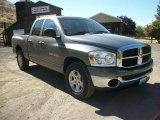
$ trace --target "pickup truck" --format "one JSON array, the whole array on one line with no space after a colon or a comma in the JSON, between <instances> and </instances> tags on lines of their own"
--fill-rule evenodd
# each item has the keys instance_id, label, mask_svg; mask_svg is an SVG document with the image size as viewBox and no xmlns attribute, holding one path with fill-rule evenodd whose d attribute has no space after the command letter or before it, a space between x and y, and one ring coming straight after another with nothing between
<instances>
[{"instance_id":1,"label":"pickup truck","mask_svg":"<svg viewBox=\"0 0 160 120\"><path fill-rule=\"evenodd\" d=\"M103 88L115 89L123 86L127 86L140 85L148 81L150 77L150 73L152 72L153 61L151 57L151 49L150 45L148 45L132 38L112 34L104 27L100 24L93 20L86 18L77 17L55 16L47 16L36 19L31 28L29 35L13 35L12 40L13 52L17 54L17 61L18 65L21 70L27 70L30 61L48 68L52 70L56 71L65 75L65 82L68 90L71 95L76 98L81 99L87 98L91 96L94 92L96 88L105 89Z\"/></svg>"}]
</instances>

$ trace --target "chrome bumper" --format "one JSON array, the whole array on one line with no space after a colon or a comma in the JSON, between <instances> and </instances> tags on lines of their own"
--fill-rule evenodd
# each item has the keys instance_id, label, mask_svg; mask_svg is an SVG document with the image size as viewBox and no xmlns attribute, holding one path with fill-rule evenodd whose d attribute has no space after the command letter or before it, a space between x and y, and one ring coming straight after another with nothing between
<instances>
[{"instance_id":1,"label":"chrome bumper","mask_svg":"<svg viewBox=\"0 0 160 120\"><path fill-rule=\"evenodd\" d=\"M138 77L136 77L132 79L123 80L122 77L118 77L114 78L105 77L95 76L91 75L92 80L93 84L95 87L104 88L108 87L109 88L118 88L116 87L124 86L130 84L137 83L135 82L139 83L139 85L148 81L150 76L151 72L149 72L145 74ZM116 80L114 79L118 80L118 84L114 87L109 86L109 85L108 83L112 80Z\"/></svg>"},{"instance_id":2,"label":"chrome bumper","mask_svg":"<svg viewBox=\"0 0 160 120\"><path fill-rule=\"evenodd\" d=\"M153 61L151 58L151 61L147 64L143 65L139 67L137 67L130 69L126 69L118 67L102 68L97 67L93 67L89 66L88 69L91 76L92 81L94 86L97 87L103 88L108 87L113 88L128 85L132 84L139 83L147 82L149 79L151 71L152 73L153 67ZM112 83L114 79L115 82L116 81L117 86L113 87L111 87L110 83ZM146 78L145 80L142 78Z\"/></svg>"}]
</instances>

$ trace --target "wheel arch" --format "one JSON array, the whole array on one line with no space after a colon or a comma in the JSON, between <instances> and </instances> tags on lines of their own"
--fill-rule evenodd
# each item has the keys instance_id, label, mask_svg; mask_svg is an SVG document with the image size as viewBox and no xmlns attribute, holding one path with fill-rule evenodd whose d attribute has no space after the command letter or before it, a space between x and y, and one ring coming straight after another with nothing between
<instances>
[{"instance_id":1,"label":"wheel arch","mask_svg":"<svg viewBox=\"0 0 160 120\"><path fill-rule=\"evenodd\" d=\"M75 57L67 57L66 59L65 57L63 68L63 73L66 73L66 70L68 66L72 63L76 62L80 62L84 64L86 66L85 62L79 58Z\"/></svg>"},{"instance_id":2,"label":"wheel arch","mask_svg":"<svg viewBox=\"0 0 160 120\"><path fill-rule=\"evenodd\" d=\"M16 47L16 54L20 49L22 52L22 49L18 44Z\"/></svg>"}]
</instances>

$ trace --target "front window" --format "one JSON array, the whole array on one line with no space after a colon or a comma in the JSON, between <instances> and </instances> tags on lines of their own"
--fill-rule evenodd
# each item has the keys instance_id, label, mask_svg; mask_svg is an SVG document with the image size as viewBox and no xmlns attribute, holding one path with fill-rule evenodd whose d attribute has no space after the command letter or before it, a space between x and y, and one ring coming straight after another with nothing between
<instances>
[{"instance_id":1,"label":"front window","mask_svg":"<svg viewBox=\"0 0 160 120\"><path fill-rule=\"evenodd\" d=\"M44 33L45 30L48 29L52 29L56 30L57 29L55 24L53 20L47 19L46 20L44 24L42 32L42 36L45 36Z\"/></svg>"},{"instance_id":2,"label":"front window","mask_svg":"<svg viewBox=\"0 0 160 120\"><path fill-rule=\"evenodd\" d=\"M59 20L61 24L65 34L68 36L78 35L91 34L107 33L109 33L109 31L104 27L95 21L90 19L80 18L73 18L67 17L69 18L65 18L61 17L63 18L59 18Z\"/></svg>"}]
</instances>

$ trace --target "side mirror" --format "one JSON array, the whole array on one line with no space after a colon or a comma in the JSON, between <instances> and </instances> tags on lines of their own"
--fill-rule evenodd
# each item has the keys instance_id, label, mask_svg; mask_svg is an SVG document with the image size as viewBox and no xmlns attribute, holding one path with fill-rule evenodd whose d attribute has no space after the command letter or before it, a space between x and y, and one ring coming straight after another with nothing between
<instances>
[{"instance_id":1,"label":"side mirror","mask_svg":"<svg viewBox=\"0 0 160 120\"><path fill-rule=\"evenodd\" d=\"M47 28L49 29L45 29L44 34L45 36L50 37L56 38L56 30L51 28Z\"/></svg>"}]
</instances>

